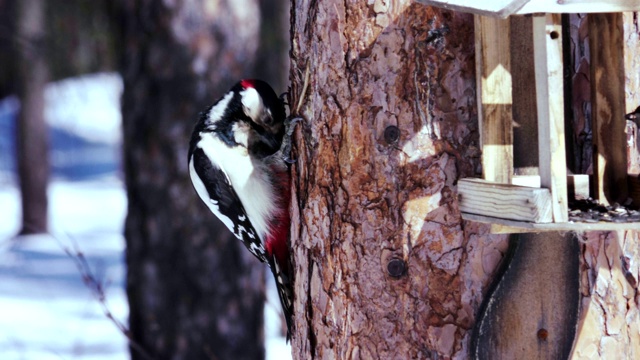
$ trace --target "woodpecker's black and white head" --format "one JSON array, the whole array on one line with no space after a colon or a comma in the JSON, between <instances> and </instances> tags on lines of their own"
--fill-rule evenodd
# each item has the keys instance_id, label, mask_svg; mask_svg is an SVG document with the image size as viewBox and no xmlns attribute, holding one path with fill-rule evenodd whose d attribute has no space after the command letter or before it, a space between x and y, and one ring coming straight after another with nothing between
<instances>
[{"instance_id":1,"label":"woodpecker's black and white head","mask_svg":"<svg viewBox=\"0 0 640 360\"><path fill-rule=\"evenodd\" d=\"M243 111L256 125L262 127L267 133L283 135L284 131L285 110L283 101L279 98L271 87L266 82L259 80L244 80L239 83L241 100L243 107Z\"/></svg>"},{"instance_id":2,"label":"woodpecker's black and white head","mask_svg":"<svg viewBox=\"0 0 640 360\"><path fill-rule=\"evenodd\" d=\"M286 116L283 102L266 82L260 80L251 79L238 82L231 90L209 109L201 115L200 123L196 127L205 128L215 131L228 145L245 147L252 156L259 158L270 155L279 150L285 130L284 122Z\"/></svg>"}]
</instances>

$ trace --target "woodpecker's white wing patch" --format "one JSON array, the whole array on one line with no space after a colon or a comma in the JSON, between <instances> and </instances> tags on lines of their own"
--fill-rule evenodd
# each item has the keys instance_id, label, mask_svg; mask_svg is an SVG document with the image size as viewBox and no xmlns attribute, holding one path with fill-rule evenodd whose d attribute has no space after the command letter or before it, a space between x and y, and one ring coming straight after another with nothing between
<instances>
[{"instance_id":1,"label":"woodpecker's white wing patch","mask_svg":"<svg viewBox=\"0 0 640 360\"><path fill-rule=\"evenodd\" d=\"M231 186L228 178L224 172L211 163L201 149L197 149L192 155L189 161L189 171L192 182L197 193L213 214L217 216L221 221L237 238L241 240L247 249L257 257L261 262L267 262L265 250L263 244L258 237L256 231L249 220L240 200L234 190Z\"/></svg>"},{"instance_id":2,"label":"woodpecker's white wing patch","mask_svg":"<svg viewBox=\"0 0 640 360\"><path fill-rule=\"evenodd\" d=\"M276 202L277 198L267 173L268 169L257 167L251 159L246 150L240 147L230 147L218 139L214 133L201 133L201 139L196 146L203 151L205 155L213 161L227 177L230 184L240 200L248 219L255 229L260 239L265 239L269 231L269 222L277 212Z\"/></svg>"}]
</instances>

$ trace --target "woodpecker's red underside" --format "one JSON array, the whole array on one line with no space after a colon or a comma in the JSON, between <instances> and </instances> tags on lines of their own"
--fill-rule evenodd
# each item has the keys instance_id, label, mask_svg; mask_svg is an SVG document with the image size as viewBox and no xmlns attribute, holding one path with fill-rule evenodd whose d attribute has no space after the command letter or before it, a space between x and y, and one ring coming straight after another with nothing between
<instances>
[{"instance_id":1,"label":"woodpecker's red underside","mask_svg":"<svg viewBox=\"0 0 640 360\"><path fill-rule=\"evenodd\" d=\"M273 254L278 262L286 273L287 267L283 264L287 264L288 254L287 238L290 225L289 207L290 203L290 195L289 174L286 172L282 172L277 175L278 187L282 189L282 195L281 202L278 207L280 210L273 220L271 230L267 236L265 243L265 249L268 254Z\"/></svg>"}]
</instances>

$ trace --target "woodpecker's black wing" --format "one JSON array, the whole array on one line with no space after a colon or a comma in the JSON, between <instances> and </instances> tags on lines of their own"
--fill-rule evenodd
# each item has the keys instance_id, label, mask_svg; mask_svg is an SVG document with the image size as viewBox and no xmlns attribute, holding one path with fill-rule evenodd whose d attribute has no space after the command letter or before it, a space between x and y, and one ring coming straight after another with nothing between
<instances>
[{"instance_id":1,"label":"woodpecker's black wing","mask_svg":"<svg viewBox=\"0 0 640 360\"><path fill-rule=\"evenodd\" d=\"M254 255L262 262L268 263L266 253L263 245L256 231L251 223L241 202L237 194L231 185L227 176L224 171L212 163L201 148L196 147L191 154L190 166L191 178L196 190L204 202L210 209L245 246Z\"/></svg>"},{"instance_id":2,"label":"woodpecker's black wing","mask_svg":"<svg viewBox=\"0 0 640 360\"><path fill-rule=\"evenodd\" d=\"M289 341L292 333L293 309L293 292L291 280L279 263L275 257L268 257L268 263L269 265L275 280L279 298L283 311L287 327L287 341ZM283 265L287 267L287 264Z\"/></svg>"}]
</instances>

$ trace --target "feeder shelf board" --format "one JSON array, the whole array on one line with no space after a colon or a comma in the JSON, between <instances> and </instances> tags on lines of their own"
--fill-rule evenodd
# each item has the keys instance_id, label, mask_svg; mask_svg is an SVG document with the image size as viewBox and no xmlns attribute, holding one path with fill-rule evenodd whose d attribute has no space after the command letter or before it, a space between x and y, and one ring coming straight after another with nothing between
<instances>
[{"instance_id":1,"label":"feeder shelf board","mask_svg":"<svg viewBox=\"0 0 640 360\"><path fill-rule=\"evenodd\" d=\"M512 220L472 214L467 213L463 213L461 217L465 220L489 224L491 225L490 232L494 234L525 233L536 233L552 231L606 231L629 230L640 230L640 223L610 223L606 222L590 223L573 222L557 223L535 223Z\"/></svg>"}]
</instances>

